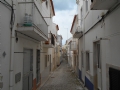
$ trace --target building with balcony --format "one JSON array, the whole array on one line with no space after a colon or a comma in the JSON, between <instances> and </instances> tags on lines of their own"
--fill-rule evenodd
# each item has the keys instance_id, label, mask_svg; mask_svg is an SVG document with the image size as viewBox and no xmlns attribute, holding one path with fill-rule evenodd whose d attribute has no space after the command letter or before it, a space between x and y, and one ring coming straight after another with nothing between
<instances>
[{"instance_id":1,"label":"building with balcony","mask_svg":"<svg viewBox=\"0 0 120 90\"><path fill-rule=\"evenodd\" d=\"M69 44L70 46L70 51L76 51L77 49L77 40L76 39L72 39Z\"/></svg>"},{"instance_id":2,"label":"building with balcony","mask_svg":"<svg viewBox=\"0 0 120 90\"><path fill-rule=\"evenodd\" d=\"M57 31L60 29L56 27L59 26L54 23L53 24L52 22L51 27L48 32L48 40L43 42L43 44L42 44L44 52L48 52L44 55L46 55L46 59L51 58L50 61L51 62L47 65L49 65L44 71L45 73L49 71L50 72L51 72L55 70L57 67L57 61L58 63L57 57L58 53L57 55L57 50L56 49L58 45L57 44ZM50 68L50 71L49 70ZM43 74L44 76L44 73Z\"/></svg>"},{"instance_id":3,"label":"building with balcony","mask_svg":"<svg viewBox=\"0 0 120 90\"><path fill-rule=\"evenodd\" d=\"M81 36L80 34L78 41L78 45L79 65L79 78L83 84L84 86L88 88L88 90L110 90L119 89L119 85L113 82L118 82L118 74L116 77L115 75L120 72L120 62L119 60L120 58L118 53L120 53L119 47L120 43L119 40L120 36L119 32L120 26L118 23L120 23L120 18L119 20L120 12L120 4L119 0L102 0L104 1L98 0L75 0L77 1L78 9L78 16L80 28L82 28L83 35Z\"/></svg>"},{"instance_id":4,"label":"building with balcony","mask_svg":"<svg viewBox=\"0 0 120 90\"><path fill-rule=\"evenodd\" d=\"M20 33L28 36L39 41L43 41L48 40L48 25L44 18L43 17L41 12L39 8L40 8L36 1L33 0L32 2L32 0L28 2L18 2L19 9L18 18L19 16L18 21L18 29L15 31L18 33Z\"/></svg>"},{"instance_id":5,"label":"building with balcony","mask_svg":"<svg viewBox=\"0 0 120 90\"><path fill-rule=\"evenodd\" d=\"M77 45L77 39L74 38L72 37L67 40L66 41L66 45L65 43L67 56L68 63L72 68L75 72L78 77L77 61L78 60L77 56L78 58L77 53L77 48L78 50Z\"/></svg>"},{"instance_id":6,"label":"building with balcony","mask_svg":"<svg viewBox=\"0 0 120 90\"><path fill-rule=\"evenodd\" d=\"M57 43L59 44L60 52L60 56L59 59L61 63L62 61L62 39L63 41L62 35L58 35L57 33ZM59 28L58 25L57 28Z\"/></svg>"},{"instance_id":7,"label":"building with balcony","mask_svg":"<svg viewBox=\"0 0 120 90\"><path fill-rule=\"evenodd\" d=\"M0 56L1 60L0 65L0 78L1 76L0 83L0 89L5 90L35 90L39 89L40 85L45 82L45 81L48 77L51 71L51 67L52 67L51 63L55 63L53 54L55 54L55 50L48 50L47 48L52 46L53 44L53 49L56 44L56 40L55 39L57 35L49 31L53 29L53 27L56 28L56 25L53 26L53 22L51 25L52 19L52 17L55 16L54 6L52 0L4 0L0 2L0 12L4 12L0 14L0 29L1 27L0 36L0 52L1 52ZM49 45L44 48L44 42Z\"/></svg>"},{"instance_id":8,"label":"building with balcony","mask_svg":"<svg viewBox=\"0 0 120 90\"><path fill-rule=\"evenodd\" d=\"M51 33L49 33L48 36L48 41L44 41L46 42L44 43L43 47L48 48L54 48L55 46L55 39L53 34Z\"/></svg>"},{"instance_id":9,"label":"building with balcony","mask_svg":"<svg viewBox=\"0 0 120 90\"><path fill-rule=\"evenodd\" d=\"M68 63L72 68L72 58L73 54L72 56L73 52L73 51L70 50L70 43L72 39L72 37L67 40L66 41L66 45L65 43L66 47L66 49L67 55Z\"/></svg>"},{"instance_id":10,"label":"building with balcony","mask_svg":"<svg viewBox=\"0 0 120 90\"><path fill-rule=\"evenodd\" d=\"M79 71L77 70L79 70L78 61L78 40L82 35L82 30L79 24L79 22L78 15L74 15L74 16L71 28L70 32L73 36L72 40L69 42L70 47L69 48L70 51L73 51L73 57L72 55L73 59L73 67L75 72L77 76L79 75Z\"/></svg>"},{"instance_id":11,"label":"building with balcony","mask_svg":"<svg viewBox=\"0 0 120 90\"><path fill-rule=\"evenodd\" d=\"M79 24L79 22L78 15L74 15L74 18L72 23L71 30L70 31L73 36L73 38L78 38L82 36L82 29Z\"/></svg>"}]
</instances>

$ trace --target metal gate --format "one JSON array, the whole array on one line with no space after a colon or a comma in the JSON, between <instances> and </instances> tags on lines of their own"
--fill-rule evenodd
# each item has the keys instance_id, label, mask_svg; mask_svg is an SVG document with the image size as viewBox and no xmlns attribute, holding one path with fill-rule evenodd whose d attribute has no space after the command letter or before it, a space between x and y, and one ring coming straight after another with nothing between
<instances>
[{"instance_id":1,"label":"metal gate","mask_svg":"<svg viewBox=\"0 0 120 90\"><path fill-rule=\"evenodd\" d=\"M33 80L33 50L29 49L24 49L23 62L23 90L32 90L33 82L32 84Z\"/></svg>"},{"instance_id":2,"label":"metal gate","mask_svg":"<svg viewBox=\"0 0 120 90\"><path fill-rule=\"evenodd\" d=\"M110 86L110 89L108 90L120 90L120 84L119 86L120 82L120 70L115 69L113 68L109 68L109 76L110 84L109 82Z\"/></svg>"}]
</instances>

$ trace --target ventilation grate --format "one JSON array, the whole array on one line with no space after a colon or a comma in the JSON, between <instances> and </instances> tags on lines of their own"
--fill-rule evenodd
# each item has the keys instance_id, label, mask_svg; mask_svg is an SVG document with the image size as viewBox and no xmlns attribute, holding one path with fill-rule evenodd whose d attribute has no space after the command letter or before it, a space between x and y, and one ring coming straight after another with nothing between
<instances>
[{"instance_id":1,"label":"ventilation grate","mask_svg":"<svg viewBox=\"0 0 120 90\"><path fill-rule=\"evenodd\" d=\"M111 68L109 68L109 77L110 83L109 81L110 85L110 90L120 90L120 70L115 69Z\"/></svg>"}]
</instances>

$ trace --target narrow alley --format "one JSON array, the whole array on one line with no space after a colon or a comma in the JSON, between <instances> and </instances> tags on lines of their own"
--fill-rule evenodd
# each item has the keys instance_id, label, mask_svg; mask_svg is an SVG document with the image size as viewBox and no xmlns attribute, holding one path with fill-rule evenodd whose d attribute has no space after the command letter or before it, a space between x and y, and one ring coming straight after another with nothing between
<instances>
[{"instance_id":1,"label":"narrow alley","mask_svg":"<svg viewBox=\"0 0 120 90\"><path fill-rule=\"evenodd\" d=\"M66 60L64 60L61 64L51 76L46 83L42 86L40 90L83 90L83 89L79 81L75 76L75 74L72 70L68 65Z\"/></svg>"},{"instance_id":2,"label":"narrow alley","mask_svg":"<svg viewBox=\"0 0 120 90\"><path fill-rule=\"evenodd\" d=\"M0 0L0 90L120 90L120 28L120 0Z\"/></svg>"}]
</instances>

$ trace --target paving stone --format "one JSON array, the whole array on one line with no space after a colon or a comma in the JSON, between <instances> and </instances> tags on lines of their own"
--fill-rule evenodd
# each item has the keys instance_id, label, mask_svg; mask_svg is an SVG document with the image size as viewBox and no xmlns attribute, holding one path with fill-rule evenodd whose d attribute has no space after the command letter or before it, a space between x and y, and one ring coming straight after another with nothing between
<instances>
[{"instance_id":1,"label":"paving stone","mask_svg":"<svg viewBox=\"0 0 120 90\"><path fill-rule=\"evenodd\" d=\"M66 60L65 59L53 74L51 77L40 90L84 90L81 85L77 78L76 79L75 73L71 72L71 69L68 65Z\"/></svg>"}]
</instances>

